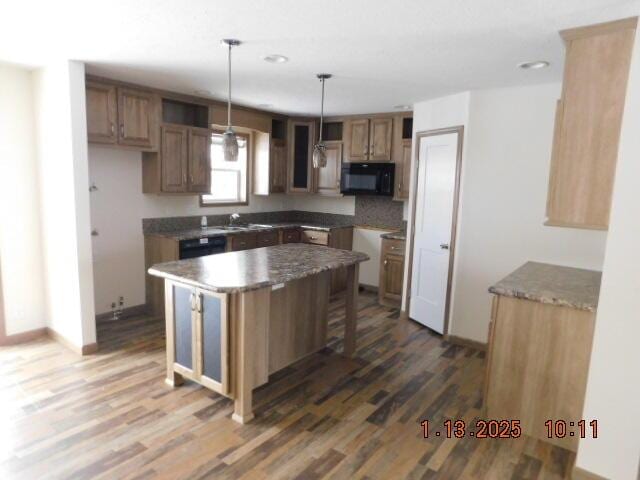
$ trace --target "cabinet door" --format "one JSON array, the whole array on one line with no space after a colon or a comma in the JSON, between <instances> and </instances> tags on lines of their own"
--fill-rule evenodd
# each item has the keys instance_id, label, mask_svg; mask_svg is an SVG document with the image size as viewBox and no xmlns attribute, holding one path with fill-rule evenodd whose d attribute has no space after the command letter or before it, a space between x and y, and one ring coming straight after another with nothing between
<instances>
[{"instance_id":1,"label":"cabinet door","mask_svg":"<svg viewBox=\"0 0 640 480\"><path fill-rule=\"evenodd\" d=\"M213 390L223 394L228 393L229 375L229 353L227 301L227 295L199 290L198 292L196 333L197 357L197 378L201 384Z\"/></svg>"},{"instance_id":2,"label":"cabinet door","mask_svg":"<svg viewBox=\"0 0 640 480\"><path fill-rule=\"evenodd\" d=\"M285 229L282 233L282 242L283 244L290 243L299 243L301 238L301 234L299 230L297 229Z\"/></svg>"},{"instance_id":3,"label":"cabinet door","mask_svg":"<svg viewBox=\"0 0 640 480\"><path fill-rule=\"evenodd\" d=\"M310 121L309 122L293 121L291 125L289 138L291 138L289 166L289 181L288 192L310 192L312 187L312 155L314 136L314 122Z\"/></svg>"},{"instance_id":4,"label":"cabinet door","mask_svg":"<svg viewBox=\"0 0 640 480\"><path fill-rule=\"evenodd\" d=\"M404 257L399 255L387 254L383 254L381 262L379 293L380 301L384 303L385 301L395 305L401 300L402 292L404 265Z\"/></svg>"},{"instance_id":5,"label":"cabinet door","mask_svg":"<svg viewBox=\"0 0 640 480\"><path fill-rule=\"evenodd\" d=\"M259 247L264 247L278 245L279 243L279 233L276 231L271 231L269 232L262 232L257 234L257 240L256 245L259 249Z\"/></svg>"},{"instance_id":6,"label":"cabinet door","mask_svg":"<svg viewBox=\"0 0 640 480\"><path fill-rule=\"evenodd\" d=\"M326 142L326 149L327 163L326 167L317 169L317 176L316 189L317 193L325 195L340 195L340 178L342 162L342 142Z\"/></svg>"},{"instance_id":7,"label":"cabinet door","mask_svg":"<svg viewBox=\"0 0 640 480\"><path fill-rule=\"evenodd\" d=\"M86 84L86 105L88 141L93 143L116 144L118 137L116 129L117 117L117 100L116 87L109 85L88 81Z\"/></svg>"},{"instance_id":8,"label":"cabinet door","mask_svg":"<svg viewBox=\"0 0 640 480\"><path fill-rule=\"evenodd\" d=\"M389 117L390 118L374 118L370 120L370 130L369 134L370 138L369 143L369 161L376 162L387 162L391 161L392 132L393 130L393 118Z\"/></svg>"},{"instance_id":9,"label":"cabinet door","mask_svg":"<svg viewBox=\"0 0 640 480\"><path fill-rule=\"evenodd\" d=\"M151 149L155 147L156 130L158 125L159 117L156 98L152 93L134 89L118 88L119 144L126 145L144 147Z\"/></svg>"},{"instance_id":10,"label":"cabinet door","mask_svg":"<svg viewBox=\"0 0 640 480\"><path fill-rule=\"evenodd\" d=\"M396 186L394 194L394 198L399 199L408 199L409 197L410 180L411 170L411 164L412 140L402 140L402 143L400 153L400 157L396 163Z\"/></svg>"},{"instance_id":11,"label":"cabinet door","mask_svg":"<svg viewBox=\"0 0 640 480\"><path fill-rule=\"evenodd\" d=\"M562 100L558 104L551 164L547 206L547 225L597 229L608 229L608 224L622 118L624 107L627 81L635 29L627 28L616 31L604 31L599 25L591 36L584 36L584 27L576 38L571 32L563 32L567 47L563 84Z\"/></svg>"},{"instance_id":12,"label":"cabinet door","mask_svg":"<svg viewBox=\"0 0 640 480\"><path fill-rule=\"evenodd\" d=\"M187 176L188 136L186 127L165 126L162 129L161 137L162 191L172 193L181 193L187 191Z\"/></svg>"},{"instance_id":13,"label":"cabinet door","mask_svg":"<svg viewBox=\"0 0 640 480\"><path fill-rule=\"evenodd\" d=\"M248 233L244 234L237 234L230 237L231 247L231 251L238 251L252 249L257 247L257 237L256 233Z\"/></svg>"},{"instance_id":14,"label":"cabinet door","mask_svg":"<svg viewBox=\"0 0 640 480\"><path fill-rule=\"evenodd\" d=\"M188 191L196 193L210 193L211 154L211 132L206 129L202 129L190 128L189 133L188 164Z\"/></svg>"},{"instance_id":15,"label":"cabinet door","mask_svg":"<svg viewBox=\"0 0 640 480\"><path fill-rule=\"evenodd\" d=\"M270 193L283 193L286 191L287 175L287 154L286 143L281 140L273 140L270 153Z\"/></svg>"},{"instance_id":16,"label":"cabinet door","mask_svg":"<svg viewBox=\"0 0 640 480\"><path fill-rule=\"evenodd\" d=\"M195 293L194 289L175 284L172 285L173 305L174 335L175 352L174 353L174 362L188 371L180 373L192 377L195 368L193 344L195 317L194 313Z\"/></svg>"},{"instance_id":17,"label":"cabinet door","mask_svg":"<svg viewBox=\"0 0 640 480\"><path fill-rule=\"evenodd\" d=\"M346 161L351 162L364 162L368 161L369 145L369 119L359 119L355 120L350 120L345 122L346 130L345 140L346 152Z\"/></svg>"}]
</instances>

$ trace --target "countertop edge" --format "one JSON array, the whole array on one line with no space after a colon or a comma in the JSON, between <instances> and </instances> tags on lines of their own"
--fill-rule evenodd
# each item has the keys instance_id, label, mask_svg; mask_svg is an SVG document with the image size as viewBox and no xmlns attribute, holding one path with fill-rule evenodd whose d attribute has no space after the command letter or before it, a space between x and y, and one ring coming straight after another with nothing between
<instances>
[{"instance_id":1,"label":"countertop edge","mask_svg":"<svg viewBox=\"0 0 640 480\"><path fill-rule=\"evenodd\" d=\"M217 287L199 282L183 277L167 273L157 270L152 265L147 271L150 275L174 281L212 292L229 294L246 292L268 287L282 283L286 283L304 278L324 272L354 265L370 260L369 255L363 254L367 258L359 258L352 261L342 261L337 264L327 264L320 268L307 273L293 275L285 280L275 281L277 280L269 280L245 286Z\"/></svg>"},{"instance_id":2,"label":"countertop edge","mask_svg":"<svg viewBox=\"0 0 640 480\"><path fill-rule=\"evenodd\" d=\"M488 288L489 293L501 296L532 301L539 303L570 308L578 310L587 311L593 313L597 311L597 305L585 304L577 304L557 298L551 298L520 291L507 290L494 286Z\"/></svg>"},{"instance_id":3,"label":"countertop edge","mask_svg":"<svg viewBox=\"0 0 640 480\"><path fill-rule=\"evenodd\" d=\"M336 230L346 228L355 228L355 225L335 225L329 226L311 225L307 225L303 222L296 222L289 225L276 225L272 227L264 228L254 228L242 230L218 230L207 232L200 232L200 235L186 235L182 234L178 231L174 232L170 231L166 232L151 232L147 233L143 232L143 236L148 237L152 237L177 240L175 241L188 240L211 236L230 236L249 233L257 233L284 230L292 228L301 228L309 230L330 232L332 230ZM183 231L197 231L197 227Z\"/></svg>"}]
</instances>

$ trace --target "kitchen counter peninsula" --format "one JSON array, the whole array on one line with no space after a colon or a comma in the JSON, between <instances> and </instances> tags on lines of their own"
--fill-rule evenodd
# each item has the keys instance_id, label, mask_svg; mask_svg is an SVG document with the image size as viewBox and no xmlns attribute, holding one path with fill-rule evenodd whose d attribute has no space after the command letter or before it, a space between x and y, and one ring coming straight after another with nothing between
<instances>
[{"instance_id":1,"label":"kitchen counter peninsula","mask_svg":"<svg viewBox=\"0 0 640 480\"><path fill-rule=\"evenodd\" d=\"M179 386L185 377L235 400L233 420L244 424L253 418L252 390L268 382L269 375L326 346L331 272L340 269L347 269L347 289L345 305L345 332L343 353L348 356L354 355L355 347L359 263L368 260L368 256L362 253L315 245L293 243L157 264L149 269L150 274L164 279L167 350L167 384Z\"/></svg>"}]
</instances>

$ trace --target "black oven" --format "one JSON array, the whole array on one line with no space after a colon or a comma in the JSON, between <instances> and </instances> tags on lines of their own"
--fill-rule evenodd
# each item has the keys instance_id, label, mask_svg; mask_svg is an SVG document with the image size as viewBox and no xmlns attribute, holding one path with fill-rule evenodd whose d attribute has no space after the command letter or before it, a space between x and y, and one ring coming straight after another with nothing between
<instances>
[{"instance_id":1,"label":"black oven","mask_svg":"<svg viewBox=\"0 0 640 480\"><path fill-rule=\"evenodd\" d=\"M342 165L341 180L341 193L348 195L354 195L359 194L389 196L393 196L394 176L395 164L391 163L346 163Z\"/></svg>"}]
</instances>

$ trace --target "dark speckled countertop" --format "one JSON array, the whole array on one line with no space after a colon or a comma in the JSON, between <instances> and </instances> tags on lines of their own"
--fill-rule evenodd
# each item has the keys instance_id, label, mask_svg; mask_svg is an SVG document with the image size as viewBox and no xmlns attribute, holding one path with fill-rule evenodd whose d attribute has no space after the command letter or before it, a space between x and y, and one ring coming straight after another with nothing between
<instances>
[{"instance_id":1,"label":"dark speckled countertop","mask_svg":"<svg viewBox=\"0 0 640 480\"><path fill-rule=\"evenodd\" d=\"M402 230L401 231L397 231L381 234L381 238L385 239L400 240L406 240L406 231Z\"/></svg>"},{"instance_id":2,"label":"dark speckled countertop","mask_svg":"<svg viewBox=\"0 0 640 480\"><path fill-rule=\"evenodd\" d=\"M240 230L225 230L214 226L203 229L200 228L152 233L146 234L149 236L156 236L166 238L171 238L179 241L214 236L224 236L245 233L270 231L291 228L300 228L310 230L325 231L329 231L333 229L349 227L349 225L339 225L321 224L298 222L279 222L277 223L269 223L262 227L253 227Z\"/></svg>"},{"instance_id":3,"label":"dark speckled countertop","mask_svg":"<svg viewBox=\"0 0 640 480\"><path fill-rule=\"evenodd\" d=\"M321 272L355 264L368 260L368 255L358 252L308 244L295 243L220 254L153 265L149 270L150 274L219 293L233 293L254 290L310 276Z\"/></svg>"},{"instance_id":4,"label":"dark speckled countertop","mask_svg":"<svg viewBox=\"0 0 640 480\"><path fill-rule=\"evenodd\" d=\"M528 262L499 282L489 288L490 292L499 295L526 299L534 301L595 312L597 308L601 279L601 272L542 263Z\"/></svg>"}]
</instances>

